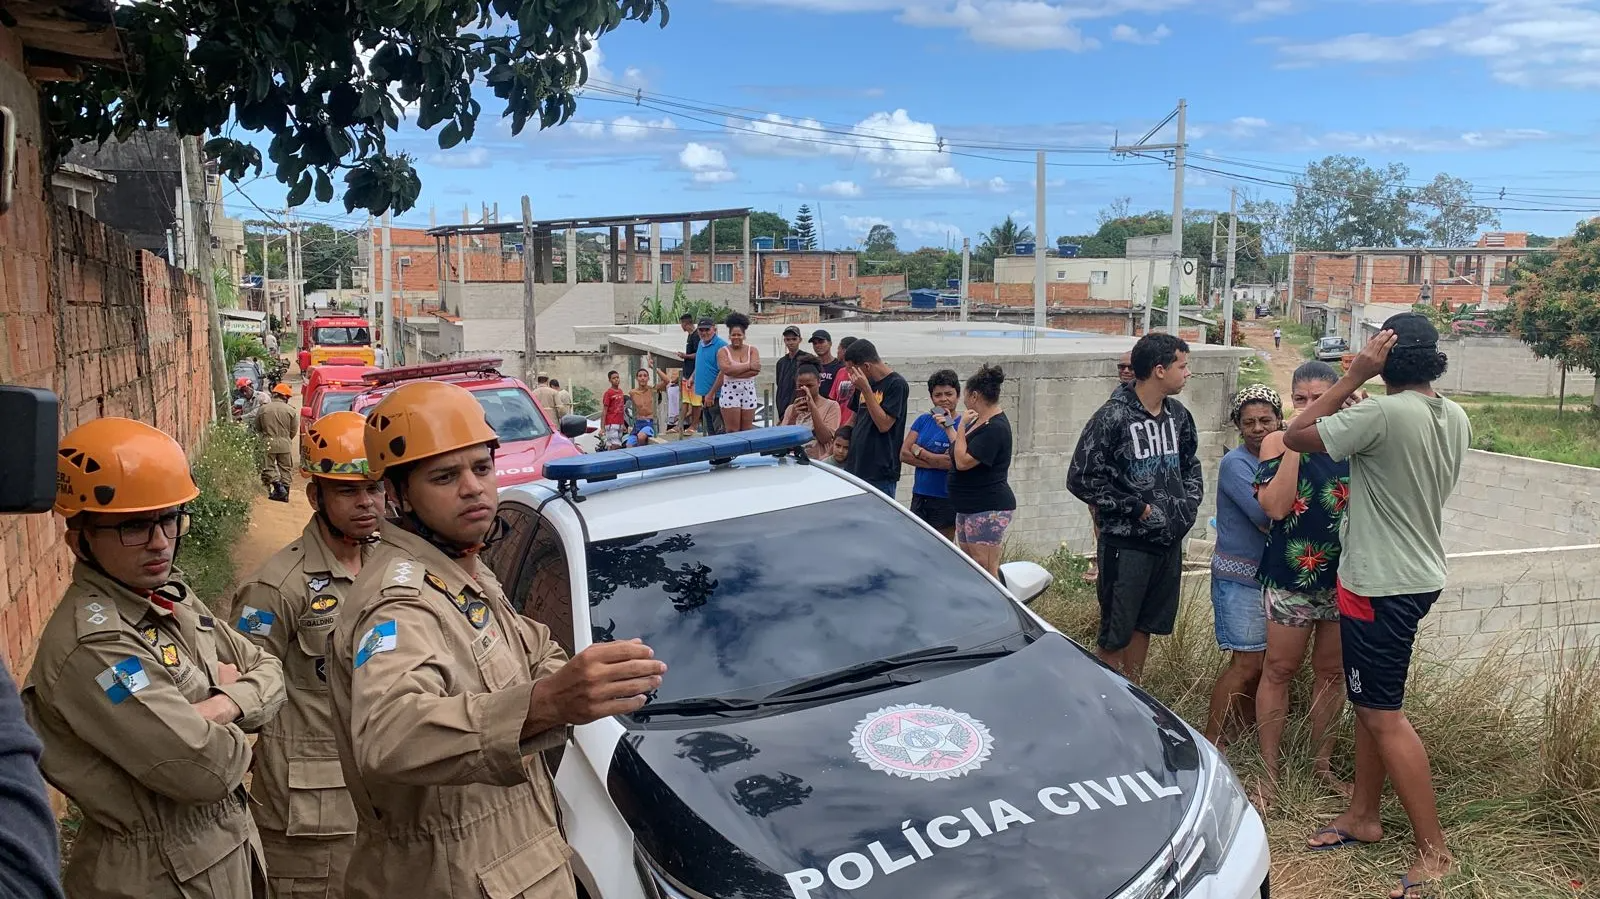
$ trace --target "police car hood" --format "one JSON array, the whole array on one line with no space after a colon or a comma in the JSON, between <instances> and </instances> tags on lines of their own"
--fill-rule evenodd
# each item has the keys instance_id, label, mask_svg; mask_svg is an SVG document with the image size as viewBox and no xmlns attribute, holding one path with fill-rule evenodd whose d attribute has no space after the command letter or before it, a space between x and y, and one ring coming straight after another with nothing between
<instances>
[{"instance_id":1,"label":"police car hood","mask_svg":"<svg viewBox=\"0 0 1600 899\"><path fill-rule=\"evenodd\" d=\"M1048 634L1019 652L954 673L881 692L746 720L698 719L674 730L666 717L626 733L613 758L608 789L654 865L693 896L817 899L925 899L1017 896L1098 899L1111 896L1151 862L1177 828L1199 788L1199 752L1190 732L1171 712L1109 672L1064 637Z\"/></svg>"}]
</instances>

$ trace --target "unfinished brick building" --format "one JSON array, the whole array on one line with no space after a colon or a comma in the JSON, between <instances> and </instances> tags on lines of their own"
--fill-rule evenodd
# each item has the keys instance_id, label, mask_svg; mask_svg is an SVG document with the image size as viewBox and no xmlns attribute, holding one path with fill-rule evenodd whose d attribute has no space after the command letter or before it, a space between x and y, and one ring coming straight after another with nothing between
<instances>
[{"instance_id":1,"label":"unfinished brick building","mask_svg":"<svg viewBox=\"0 0 1600 899\"><path fill-rule=\"evenodd\" d=\"M1526 232L1493 232L1483 235L1473 247L1358 248L1346 251L1297 252L1291 255L1290 308L1315 307L1348 309L1353 305L1381 304L1408 305L1419 302L1448 303L1453 309L1463 304L1477 304L1484 309L1500 308L1505 303L1510 268L1529 253Z\"/></svg>"}]
</instances>

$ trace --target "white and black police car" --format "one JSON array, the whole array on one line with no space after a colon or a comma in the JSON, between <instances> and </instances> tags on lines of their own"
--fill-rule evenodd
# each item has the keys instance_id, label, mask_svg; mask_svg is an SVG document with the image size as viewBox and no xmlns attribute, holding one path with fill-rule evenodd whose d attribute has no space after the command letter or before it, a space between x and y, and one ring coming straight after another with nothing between
<instances>
[{"instance_id":1,"label":"white and black police car","mask_svg":"<svg viewBox=\"0 0 1600 899\"><path fill-rule=\"evenodd\" d=\"M579 727L554 766L564 825L580 887L590 899L975 899L995 897L1254 899L1267 896L1268 852L1263 826L1224 760L1174 713L1108 669L1025 607L1049 585L1049 574L1030 562L1009 563L998 582L895 502L847 474L803 457L806 428L778 427L549 462L545 481L504 489L499 507L506 534L484 554L520 612L547 625L570 653L595 642L641 637L670 670L642 710Z\"/></svg>"}]
</instances>

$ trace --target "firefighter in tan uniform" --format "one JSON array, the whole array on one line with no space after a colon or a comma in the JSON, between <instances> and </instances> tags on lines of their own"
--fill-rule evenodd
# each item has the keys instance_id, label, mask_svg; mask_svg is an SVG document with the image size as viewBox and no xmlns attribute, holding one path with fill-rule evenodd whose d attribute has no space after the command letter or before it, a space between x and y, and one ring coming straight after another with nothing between
<instances>
[{"instance_id":1,"label":"firefighter in tan uniform","mask_svg":"<svg viewBox=\"0 0 1600 899\"><path fill-rule=\"evenodd\" d=\"M264 896L261 849L242 783L252 755L245 735L270 720L284 700L282 665L228 628L176 576L171 562L190 521L184 506L198 495L184 452L172 438L135 420L108 417L83 424L61 439L56 510L67 519L67 540L77 558L72 582L44 630L23 696L30 721L46 747L40 765L47 779L81 807L84 817L64 879L66 894L76 899L240 899Z\"/></svg>"},{"instance_id":2,"label":"firefighter in tan uniform","mask_svg":"<svg viewBox=\"0 0 1600 899\"><path fill-rule=\"evenodd\" d=\"M345 899L409 896L488 896L497 899L570 899L576 892L551 780L540 751L564 744L568 726L639 708L666 668L638 641L598 644L568 662L545 626L516 614L478 553L496 523L495 436L475 398L457 385L419 381L397 388L368 413L365 443L369 470L387 481L391 502L402 512L352 590L330 641L327 670L341 760L360 820L345 883Z\"/></svg>"},{"instance_id":3,"label":"firefighter in tan uniform","mask_svg":"<svg viewBox=\"0 0 1600 899\"><path fill-rule=\"evenodd\" d=\"M384 485L367 477L361 414L347 411L331 413L311 425L302 444L302 472L311 478L306 494L315 513L300 537L269 559L236 593L230 619L238 630L284 664L288 700L280 714L263 728L255 748L251 793L267 861L272 899L337 899L356 830L356 813L344 785L328 699L324 657L330 632L377 540L384 500Z\"/></svg>"},{"instance_id":4,"label":"firefighter in tan uniform","mask_svg":"<svg viewBox=\"0 0 1600 899\"><path fill-rule=\"evenodd\" d=\"M266 463L262 473L263 480L269 487L269 499L288 503L290 478L294 465L295 445L298 434L299 422L297 414L288 404L293 390L286 384L280 383L272 388L273 399L258 411L255 421L255 430L267 439Z\"/></svg>"}]
</instances>

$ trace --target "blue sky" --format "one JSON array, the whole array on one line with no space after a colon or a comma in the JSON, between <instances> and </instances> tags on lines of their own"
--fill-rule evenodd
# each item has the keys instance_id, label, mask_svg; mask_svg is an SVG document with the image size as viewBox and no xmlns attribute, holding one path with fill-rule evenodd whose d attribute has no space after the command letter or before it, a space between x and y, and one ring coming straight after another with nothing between
<instances>
[{"instance_id":1,"label":"blue sky","mask_svg":"<svg viewBox=\"0 0 1600 899\"><path fill-rule=\"evenodd\" d=\"M1135 209L1171 207L1170 169L1104 153L1116 134L1135 139L1187 98L1192 162L1222 172L1276 181L1332 152L1409 165L1415 184L1443 171L1473 181L1483 201L1500 207L1503 228L1561 234L1599 208L1600 0L672 0L670 25L629 23L600 39L577 116L564 127L512 136L489 95L475 140L441 154L431 134L406 129L393 144L416 154L425 189L407 224L460 221L463 206L499 203L503 216L514 215L525 192L538 218L752 206L792 215L803 202L818 208L828 246L852 246L876 220L895 227L902 247L958 245L1008 214L1033 223L1033 147L1049 148L1047 234L1093 231L1096 211L1121 196ZM1232 183L1262 198L1285 199L1286 189L1195 170L1187 180L1187 208L1225 208ZM242 188L261 206L281 208L284 191L269 176ZM342 205L301 207L312 216L342 216ZM236 193L228 199L234 214L256 215Z\"/></svg>"}]
</instances>

